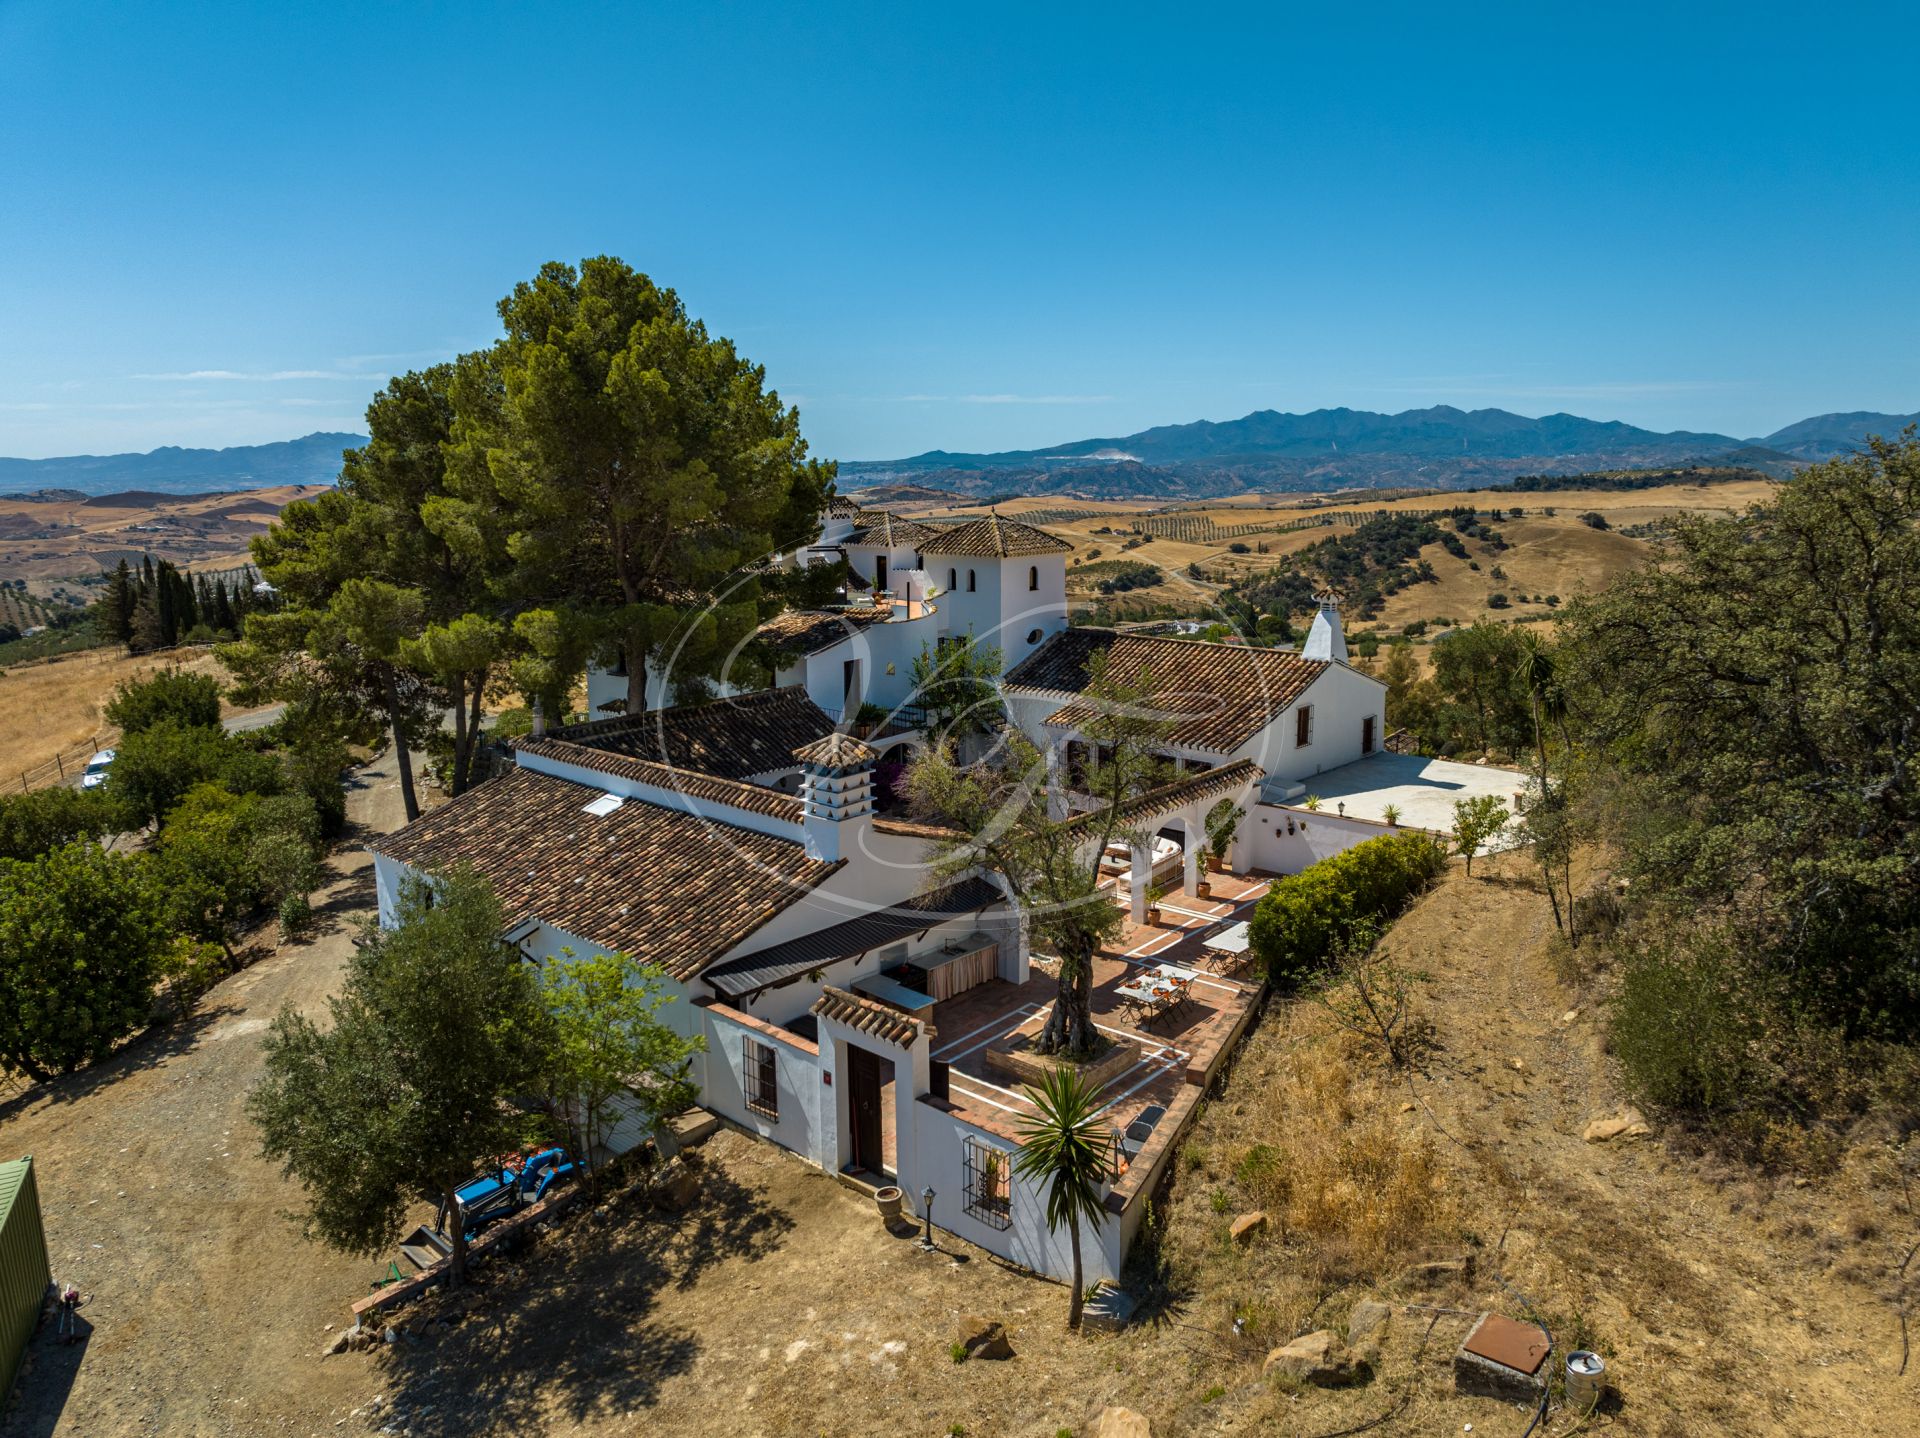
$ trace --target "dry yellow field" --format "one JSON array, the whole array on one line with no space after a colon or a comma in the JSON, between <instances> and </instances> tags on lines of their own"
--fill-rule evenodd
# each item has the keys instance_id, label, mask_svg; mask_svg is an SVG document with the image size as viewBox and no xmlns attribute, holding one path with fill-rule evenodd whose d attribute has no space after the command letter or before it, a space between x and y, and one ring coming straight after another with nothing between
<instances>
[{"instance_id":1,"label":"dry yellow field","mask_svg":"<svg viewBox=\"0 0 1920 1438\"><path fill-rule=\"evenodd\" d=\"M1288 555L1352 529L1311 523L1328 512L1420 512L1469 505L1482 509L1522 507L1524 518L1502 520L1496 525L1511 547L1498 553L1479 541L1466 541L1478 571L1434 545L1422 552L1439 578L1392 595L1376 619L1351 625L1394 631L1417 620L1543 617L1551 612L1545 605L1513 602L1504 610L1488 606L1492 594L1571 597L1600 589L1647 558L1648 543L1619 531L1687 514L1732 514L1764 499L1778 486L1766 481L1744 481L1712 485L1673 485L1634 491L1576 490L1517 493L1505 491L1392 492L1393 498L1376 498L1365 492L1319 495L1249 495L1176 505L1037 497L1000 502L997 512L1038 524L1075 545L1068 572L1070 598L1079 603L1091 597L1090 587L1074 583L1074 567L1118 558L1157 565L1168 582L1112 601L1118 615L1169 605L1197 617L1211 612L1219 584L1189 578L1189 565L1228 579L1257 575L1280 566ZM1124 551L1134 525L1149 519L1164 529L1191 520L1190 534L1163 535ZM987 512L981 505L930 506L901 504L900 511L926 517L971 516ZM1612 529L1594 530L1577 517L1589 511L1604 515ZM1216 531L1261 526L1261 531L1226 536ZM1229 546L1237 540L1255 551L1236 555Z\"/></svg>"},{"instance_id":2,"label":"dry yellow field","mask_svg":"<svg viewBox=\"0 0 1920 1438\"><path fill-rule=\"evenodd\" d=\"M70 753L104 735L110 744L113 733L102 712L117 685L175 665L190 672L210 674L224 682L226 674L209 650L192 651L187 658L161 654L131 656L119 649L85 651L10 669L0 675L0 790L10 783L17 788L20 773L51 762L56 753Z\"/></svg>"}]
</instances>

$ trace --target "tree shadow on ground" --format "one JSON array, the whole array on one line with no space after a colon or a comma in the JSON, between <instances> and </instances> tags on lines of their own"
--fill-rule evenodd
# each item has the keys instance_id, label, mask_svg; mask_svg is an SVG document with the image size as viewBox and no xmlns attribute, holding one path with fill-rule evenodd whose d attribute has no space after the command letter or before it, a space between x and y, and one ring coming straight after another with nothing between
<instances>
[{"instance_id":1,"label":"tree shadow on ground","mask_svg":"<svg viewBox=\"0 0 1920 1438\"><path fill-rule=\"evenodd\" d=\"M57 1076L45 1082L21 1081L23 1085L0 1099L0 1124L17 1117L38 1100L61 1104L79 1101L135 1072L155 1068L192 1050L208 1029L243 1012L235 1003L224 1001L202 1005L181 1016L154 1025L129 1039L108 1058L71 1074Z\"/></svg>"},{"instance_id":2,"label":"tree shadow on ground","mask_svg":"<svg viewBox=\"0 0 1920 1438\"><path fill-rule=\"evenodd\" d=\"M488 1262L465 1292L447 1295L396 1313L395 1324L474 1302L474 1311L440 1337L404 1338L379 1357L393 1386L382 1419L426 1438L499 1431L542 1432L550 1423L616 1419L653 1406L665 1381L694 1367L701 1345L691 1330L656 1313L663 1292L693 1290L708 1271L727 1262L756 1262L778 1251L795 1224L785 1211L711 1165L699 1164L700 1194L685 1214L650 1212L643 1198L618 1196L551 1226L516 1256Z\"/></svg>"}]
</instances>

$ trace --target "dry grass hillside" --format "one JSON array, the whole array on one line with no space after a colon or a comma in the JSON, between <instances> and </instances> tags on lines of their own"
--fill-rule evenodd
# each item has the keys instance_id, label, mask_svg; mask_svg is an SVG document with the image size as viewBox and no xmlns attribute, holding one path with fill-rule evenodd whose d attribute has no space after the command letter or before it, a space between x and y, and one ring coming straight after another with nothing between
<instances>
[{"instance_id":1,"label":"dry grass hillside","mask_svg":"<svg viewBox=\"0 0 1920 1438\"><path fill-rule=\"evenodd\" d=\"M1373 624L1391 631L1418 620L1547 617L1550 607L1534 601L1595 591L1647 558L1646 533L1681 513L1732 514L1762 499L1776 487L1760 480L1708 485L1677 484L1635 491L1574 490L1521 493L1490 491L1392 493L1383 499L1362 492L1320 496L1250 496L1170 507L1050 498L1015 499L995 506L998 512L1046 527L1076 546L1069 562L1069 597L1077 606L1095 599L1093 584L1077 579L1076 569L1118 560L1151 564L1164 571L1164 583L1108 600L1121 618L1160 605L1198 616L1209 611L1219 587L1211 578L1234 579L1269 571L1311 544L1352 530L1320 523L1329 513L1423 512L1463 505L1524 509L1524 518L1503 520L1497 526L1510 547L1502 552L1469 540L1470 558L1479 569L1431 544L1421 554L1436 571L1437 582L1415 585L1391 597ZM965 517L985 512L983 506L908 504L893 507L925 517ZM1578 517L1590 512L1602 515L1611 527L1596 530ZM1488 603L1495 592L1509 595L1510 607L1498 610ZM1198 564L1210 579L1189 579L1188 566ZM1142 527L1154 536L1138 543Z\"/></svg>"},{"instance_id":2,"label":"dry grass hillside","mask_svg":"<svg viewBox=\"0 0 1920 1438\"><path fill-rule=\"evenodd\" d=\"M104 708L118 685L175 665L193 672L210 674L223 683L229 678L209 650L130 656L122 648L83 651L0 671L0 735L6 735L5 756L0 762L0 785L17 781L18 774L49 762L56 753L70 753L102 734L110 744L113 732L104 719Z\"/></svg>"},{"instance_id":3,"label":"dry grass hillside","mask_svg":"<svg viewBox=\"0 0 1920 1438\"><path fill-rule=\"evenodd\" d=\"M123 557L136 564L145 554L196 570L231 568L248 562L248 541L268 528L288 502L318 493L319 486L281 486L250 491L182 496L139 491L45 502L0 495L0 576L26 578L34 593L52 593L61 579L84 579L114 567Z\"/></svg>"},{"instance_id":4,"label":"dry grass hillside","mask_svg":"<svg viewBox=\"0 0 1920 1438\"><path fill-rule=\"evenodd\" d=\"M1486 1400L1453 1397L1448 1363L1473 1313L1485 1308L1545 1319L1560 1347L1590 1346L1604 1354L1620 1400L1600 1426L1670 1438L1699 1434L1914 1433L1920 1365L1900 1376L1904 1347L1894 1276L1920 1225L1882 1147L1861 1146L1838 1173L1815 1181L1730 1167L1669 1134L1586 1143L1585 1126L1624 1111L1600 1007L1605 980L1582 992L1562 984L1545 898L1512 855L1469 878L1457 868L1390 932L1384 951L1415 972L1415 1009L1431 1040L1414 1072L1397 1074L1314 1005L1285 1005L1270 1014L1188 1146L1162 1249L1181 1325L1207 1335L1184 1393L1162 1398L1155 1433L1335 1433L1390 1413L1385 1432L1519 1432L1525 1421ZM1347 1391L1277 1390L1259 1379L1259 1354L1303 1331L1342 1324L1357 1301L1373 1297L1395 1307L1373 1382ZM1471 1277L1409 1283L1402 1275L1421 1259L1472 1257ZM1233 1215L1258 1206L1272 1215L1269 1236L1245 1248L1227 1238ZM1575 1418L1561 1411L1543 1431L1571 1433ZM1238 1316L1247 1335L1237 1347L1221 1340Z\"/></svg>"}]
</instances>

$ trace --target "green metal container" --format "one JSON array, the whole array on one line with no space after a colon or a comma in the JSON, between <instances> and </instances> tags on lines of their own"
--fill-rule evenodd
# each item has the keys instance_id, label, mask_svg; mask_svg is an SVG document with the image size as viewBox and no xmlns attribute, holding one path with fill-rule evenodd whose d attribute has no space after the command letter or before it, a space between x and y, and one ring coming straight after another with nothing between
<instances>
[{"instance_id":1,"label":"green metal container","mask_svg":"<svg viewBox=\"0 0 1920 1438\"><path fill-rule=\"evenodd\" d=\"M0 1406L4 1404L16 1376L26 1346L38 1321L51 1275L31 1157L0 1164Z\"/></svg>"}]
</instances>

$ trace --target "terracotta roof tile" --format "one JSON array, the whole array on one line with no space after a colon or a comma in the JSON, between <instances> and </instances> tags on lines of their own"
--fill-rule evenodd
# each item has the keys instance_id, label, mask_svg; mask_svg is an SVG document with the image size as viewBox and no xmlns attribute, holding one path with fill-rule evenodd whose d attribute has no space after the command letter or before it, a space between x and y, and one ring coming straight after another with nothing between
<instances>
[{"instance_id":1,"label":"terracotta roof tile","mask_svg":"<svg viewBox=\"0 0 1920 1438\"><path fill-rule=\"evenodd\" d=\"M826 986L810 1010L816 1017L831 1019L884 1042L905 1048L911 1045L921 1029L920 1022L902 1011L832 986Z\"/></svg>"},{"instance_id":2,"label":"terracotta roof tile","mask_svg":"<svg viewBox=\"0 0 1920 1438\"><path fill-rule=\"evenodd\" d=\"M808 698L801 686L790 686L740 695L691 706L681 706L551 730L548 739L733 780L794 767L794 750L834 732L834 722Z\"/></svg>"},{"instance_id":3,"label":"terracotta roof tile","mask_svg":"<svg viewBox=\"0 0 1920 1438\"><path fill-rule=\"evenodd\" d=\"M1122 816L1129 819L1162 811L1168 808L1221 794L1228 794L1264 778L1264 771L1251 759L1242 759L1209 771L1188 775L1135 796L1120 804ZM1076 818L1091 821L1095 816L1091 813Z\"/></svg>"},{"instance_id":4,"label":"terracotta roof tile","mask_svg":"<svg viewBox=\"0 0 1920 1438\"><path fill-rule=\"evenodd\" d=\"M839 865L808 859L803 844L630 798L604 816L585 812L585 805L604 796L600 790L527 769L518 770L476 788L372 845L376 852L422 871L440 870L465 861L491 882L511 923L531 917L653 965L682 980L692 977L835 872Z\"/></svg>"},{"instance_id":5,"label":"terracotta roof tile","mask_svg":"<svg viewBox=\"0 0 1920 1438\"><path fill-rule=\"evenodd\" d=\"M880 510L865 510L858 515L861 525L842 542L848 545L893 548L918 548L941 533L939 529Z\"/></svg>"},{"instance_id":6,"label":"terracotta roof tile","mask_svg":"<svg viewBox=\"0 0 1920 1438\"><path fill-rule=\"evenodd\" d=\"M515 744L515 752L548 758L712 803L798 823L801 816L799 796L753 784L714 776L594 748L567 741L550 737L522 739Z\"/></svg>"},{"instance_id":7,"label":"terracotta roof tile","mask_svg":"<svg viewBox=\"0 0 1920 1438\"><path fill-rule=\"evenodd\" d=\"M801 655L810 654L829 648L857 630L888 619L891 611L883 606L824 610L789 610L762 622L755 635L774 650Z\"/></svg>"},{"instance_id":8,"label":"terracotta roof tile","mask_svg":"<svg viewBox=\"0 0 1920 1438\"><path fill-rule=\"evenodd\" d=\"M991 514L965 523L936 530L931 538L920 546L923 553L969 557L1020 557L1070 552L1071 544L1046 531L1024 523Z\"/></svg>"},{"instance_id":9,"label":"terracotta roof tile","mask_svg":"<svg viewBox=\"0 0 1920 1438\"><path fill-rule=\"evenodd\" d=\"M878 751L854 736L841 732L832 732L792 751L792 757L801 761L827 767L847 768L874 763L878 758Z\"/></svg>"},{"instance_id":10,"label":"terracotta roof tile","mask_svg":"<svg viewBox=\"0 0 1920 1438\"><path fill-rule=\"evenodd\" d=\"M1150 677L1158 705L1172 726L1163 742L1171 746L1226 754L1246 742L1286 709L1329 667L1329 662L1273 649L1205 643L1090 628L1071 628L1056 635L1006 675L1008 688L1080 695L1088 683L1093 655L1107 652L1109 677L1135 683L1143 670ZM1076 698L1047 720L1047 724L1068 729L1084 724L1099 711L1094 703Z\"/></svg>"}]
</instances>

